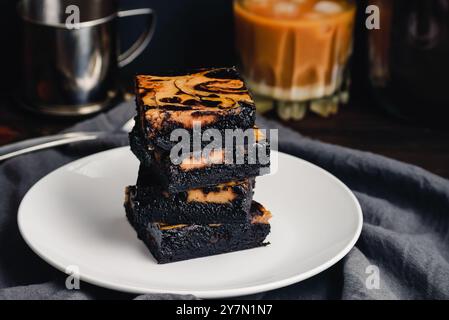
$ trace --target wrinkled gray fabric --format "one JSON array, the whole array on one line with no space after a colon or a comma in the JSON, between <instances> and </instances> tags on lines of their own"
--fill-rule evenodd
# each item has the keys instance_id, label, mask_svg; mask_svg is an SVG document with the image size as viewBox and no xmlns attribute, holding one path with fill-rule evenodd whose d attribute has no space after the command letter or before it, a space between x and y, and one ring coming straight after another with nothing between
<instances>
[{"instance_id":1,"label":"wrinkled gray fabric","mask_svg":"<svg viewBox=\"0 0 449 320\"><path fill-rule=\"evenodd\" d=\"M351 188L360 202L364 213L364 224L361 236L356 245L344 259L326 271L306 281L284 288L241 298L248 299L449 299L449 181L416 167L369 153L357 151L312 140L288 129L281 127L277 123L259 119L259 124L265 128L279 127L279 146L280 150L300 157L330 171ZM22 156L0 164L0 299L193 299L193 296L159 295L147 295L137 296L104 289L81 282L81 290L65 290L65 277L40 259L29 249L20 236L16 221L17 209L22 198L28 189L44 175L68 162L95 152L127 144L127 135L116 130L134 114L134 109L130 103L120 106L107 113L81 123L71 130L107 130L114 132L106 139L81 143ZM378 270L380 285L376 286L375 276Z\"/></svg>"}]
</instances>

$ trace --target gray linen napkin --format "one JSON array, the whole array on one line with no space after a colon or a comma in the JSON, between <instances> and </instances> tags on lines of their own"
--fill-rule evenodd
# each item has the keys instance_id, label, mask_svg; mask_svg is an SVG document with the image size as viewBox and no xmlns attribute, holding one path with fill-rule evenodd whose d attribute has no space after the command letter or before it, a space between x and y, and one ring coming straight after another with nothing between
<instances>
[{"instance_id":1,"label":"gray linen napkin","mask_svg":"<svg viewBox=\"0 0 449 320\"><path fill-rule=\"evenodd\" d=\"M315 141L305 137L272 121L268 121L260 117L259 126L266 128L279 128L279 149L309 161L333 173L352 189L360 202L364 213L364 224L361 236L356 245L344 259L326 271L308 280L280 289L240 298L245 299L449 299L449 181L417 167L372 154ZM92 153L127 144L127 134L116 131L135 113L132 103L124 103L109 112L78 124L70 130L107 130L113 132L108 138L43 151L15 158L0 164L0 299L193 299L193 296L161 295L154 294L137 296L113 291L82 283L81 290L66 290L65 285L65 276L41 260L29 249L20 236L16 222L17 210L21 200L28 189L43 176L64 164Z\"/></svg>"}]
</instances>

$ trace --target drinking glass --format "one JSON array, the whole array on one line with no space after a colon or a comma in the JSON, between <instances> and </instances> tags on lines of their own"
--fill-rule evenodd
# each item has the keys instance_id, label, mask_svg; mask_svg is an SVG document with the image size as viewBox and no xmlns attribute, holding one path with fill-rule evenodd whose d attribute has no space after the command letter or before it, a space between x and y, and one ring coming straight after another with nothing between
<instances>
[{"instance_id":1,"label":"drinking glass","mask_svg":"<svg viewBox=\"0 0 449 320\"><path fill-rule=\"evenodd\" d=\"M321 115L326 116L336 113L340 104L348 102L349 62L352 51L353 31L356 7L354 1L340 0L234 0L234 6L236 45L240 57L243 74L251 90L255 93L259 112L275 106L280 117L284 119L301 119L308 109Z\"/></svg>"}]
</instances>

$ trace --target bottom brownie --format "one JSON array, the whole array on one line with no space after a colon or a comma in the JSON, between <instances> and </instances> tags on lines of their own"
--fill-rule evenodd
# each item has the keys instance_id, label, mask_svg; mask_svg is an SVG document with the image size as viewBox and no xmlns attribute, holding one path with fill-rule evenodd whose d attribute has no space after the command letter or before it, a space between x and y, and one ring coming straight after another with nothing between
<instances>
[{"instance_id":1,"label":"bottom brownie","mask_svg":"<svg viewBox=\"0 0 449 320\"><path fill-rule=\"evenodd\" d=\"M169 225L161 223L143 223L142 221L130 205L125 205L128 220L137 232L138 238L144 242L159 264L166 263L196 258L230 252L258 247L268 245L264 241L270 230L270 226L268 221L271 217L271 213L258 203L253 201L251 208L251 221L246 223L229 224L189 225L180 224L176 225Z\"/></svg>"}]
</instances>

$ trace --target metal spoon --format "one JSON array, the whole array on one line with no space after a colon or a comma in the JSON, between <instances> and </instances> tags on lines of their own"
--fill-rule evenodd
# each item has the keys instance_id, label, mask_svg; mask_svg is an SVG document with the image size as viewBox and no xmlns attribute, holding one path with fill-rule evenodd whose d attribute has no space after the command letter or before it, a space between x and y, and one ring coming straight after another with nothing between
<instances>
[{"instance_id":1,"label":"metal spoon","mask_svg":"<svg viewBox=\"0 0 449 320\"><path fill-rule=\"evenodd\" d=\"M77 142L97 139L108 135L111 133L103 131L104 132L73 132L30 139L7 145L0 147L0 162L17 156L36 151ZM119 131L130 132L134 124L134 119L129 119L120 129Z\"/></svg>"}]
</instances>

